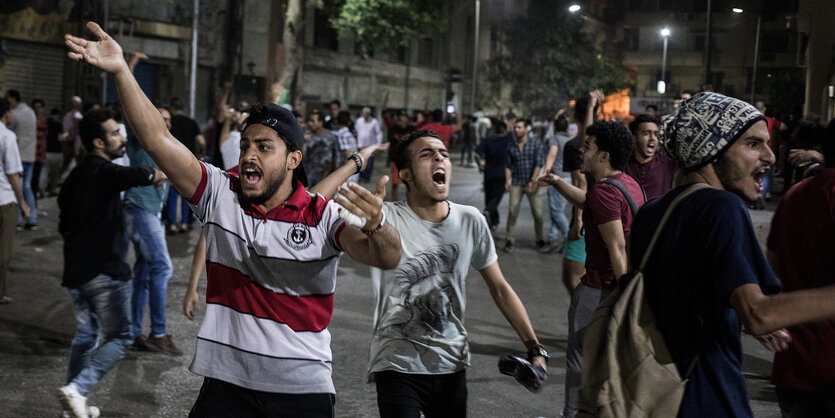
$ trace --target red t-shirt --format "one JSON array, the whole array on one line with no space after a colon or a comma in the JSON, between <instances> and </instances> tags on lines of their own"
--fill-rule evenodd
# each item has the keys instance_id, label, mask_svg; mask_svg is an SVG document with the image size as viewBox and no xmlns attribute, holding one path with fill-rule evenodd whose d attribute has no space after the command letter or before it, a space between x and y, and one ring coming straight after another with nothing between
<instances>
[{"instance_id":1,"label":"red t-shirt","mask_svg":"<svg viewBox=\"0 0 835 418\"><path fill-rule=\"evenodd\" d=\"M813 176L792 187L784 196L775 212L767 242L767 248L776 254L779 261L776 272L786 292L820 287L835 284L835 198L835 167L818 170ZM835 388L835 319L810 323L788 328L793 340L788 349L775 354L772 375L772 381L776 386L810 391Z\"/></svg>"},{"instance_id":2,"label":"red t-shirt","mask_svg":"<svg viewBox=\"0 0 835 418\"><path fill-rule=\"evenodd\" d=\"M436 123L430 123L422 126L420 129L427 130L431 130L437 133L444 139L445 145L448 150L451 137L454 133L454 127L450 125L444 125L440 123L434 122Z\"/></svg>"},{"instance_id":3,"label":"red t-shirt","mask_svg":"<svg viewBox=\"0 0 835 418\"><path fill-rule=\"evenodd\" d=\"M608 184L597 182L587 192L583 215L585 234L586 251L587 255L585 264L586 274L581 278L581 282L586 286L598 289L610 289L615 287L616 283L607 247L597 226L620 219L623 225L624 239L628 244L633 216L628 202L622 193L615 187ZM645 203L640 185L630 176L624 173L608 177L619 181L626 187L635 203L639 207Z\"/></svg>"},{"instance_id":4,"label":"red t-shirt","mask_svg":"<svg viewBox=\"0 0 835 418\"><path fill-rule=\"evenodd\" d=\"M677 167L677 162L669 157L664 152L658 152L648 163L640 164L632 155L624 168L624 172L635 178L643 188L649 200L662 196L668 192L671 188Z\"/></svg>"}]
</instances>

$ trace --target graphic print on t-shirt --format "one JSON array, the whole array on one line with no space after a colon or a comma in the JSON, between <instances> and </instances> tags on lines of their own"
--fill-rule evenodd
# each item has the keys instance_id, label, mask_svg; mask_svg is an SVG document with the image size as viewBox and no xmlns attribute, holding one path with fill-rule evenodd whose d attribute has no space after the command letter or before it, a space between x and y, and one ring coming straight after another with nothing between
<instances>
[{"instance_id":1,"label":"graphic print on t-shirt","mask_svg":"<svg viewBox=\"0 0 835 418\"><path fill-rule=\"evenodd\" d=\"M405 338L412 341L425 341L443 337L450 323L450 317L460 308L456 306L458 299L455 295L455 288L450 282L460 250L457 244L447 244L428 248L402 264L396 271L395 284L399 289L392 294L390 303L392 307L385 314L377 331L378 335L396 338Z\"/></svg>"}]
</instances>

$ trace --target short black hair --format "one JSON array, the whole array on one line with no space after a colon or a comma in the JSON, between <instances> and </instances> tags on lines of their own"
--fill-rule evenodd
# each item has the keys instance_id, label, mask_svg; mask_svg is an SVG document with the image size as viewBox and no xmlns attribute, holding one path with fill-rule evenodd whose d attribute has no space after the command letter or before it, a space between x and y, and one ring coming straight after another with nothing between
<instances>
[{"instance_id":1,"label":"short black hair","mask_svg":"<svg viewBox=\"0 0 835 418\"><path fill-rule=\"evenodd\" d=\"M566 132L568 128L568 121L566 117L562 115L561 115L555 119L553 123L554 125L554 131L557 132Z\"/></svg>"},{"instance_id":2,"label":"short black hair","mask_svg":"<svg viewBox=\"0 0 835 418\"><path fill-rule=\"evenodd\" d=\"M291 112L293 116L297 118L297 119L301 117L302 116L301 113L295 110L292 110Z\"/></svg>"},{"instance_id":3,"label":"short black hair","mask_svg":"<svg viewBox=\"0 0 835 418\"><path fill-rule=\"evenodd\" d=\"M349 112L345 110L341 110L337 115L336 120L338 125L348 126L350 124L351 120L351 116Z\"/></svg>"},{"instance_id":4,"label":"short black hair","mask_svg":"<svg viewBox=\"0 0 835 418\"><path fill-rule=\"evenodd\" d=\"M652 109L656 111L657 112L659 107L653 104L650 104L645 107L645 110L649 110Z\"/></svg>"},{"instance_id":5,"label":"short black hair","mask_svg":"<svg viewBox=\"0 0 835 418\"><path fill-rule=\"evenodd\" d=\"M313 109L308 115L306 119L308 121L310 121L314 115L318 117L319 121L321 121L323 120L322 113L319 109Z\"/></svg>"},{"instance_id":6,"label":"short black hair","mask_svg":"<svg viewBox=\"0 0 835 418\"><path fill-rule=\"evenodd\" d=\"M8 99L4 97L0 97L0 117L4 116L10 109L11 105Z\"/></svg>"},{"instance_id":7,"label":"short black hair","mask_svg":"<svg viewBox=\"0 0 835 418\"><path fill-rule=\"evenodd\" d=\"M50 111L50 116L60 116L61 114L61 110L57 107L53 107Z\"/></svg>"},{"instance_id":8,"label":"short black hair","mask_svg":"<svg viewBox=\"0 0 835 418\"><path fill-rule=\"evenodd\" d=\"M106 132L102 125L106 121L113 118L113 113L108 109L104 108L102 109L90 110L84 114L79 126L79 136L80 134L82 144L88 152L94 151L93 140L97 138L102 139L104 142L106 138Z\"/></svg>"},{"instance_id":9,"label":"short black hair","mask_svg":"<svg viewBox=\"0 0 835 418\"><path fill-rule=\"evenodd\" d=\"M395 142L390 152L392 160L398 170L406 169L411 167L411 157L408 153L408 148L411 143L420 138L425 137L430 137L438 139L443 142L446 142L439 134L432 130L416 130L405 135Z\"/></svg>"},{"instance_id":10,"label":"short black hair","mask_svg":"<svg viewBox=\"0 0 835 418\"><path fill-rule=\"evenodd\" d=\"M30 103L32 107L34 107L36 103L40 103L41 107L45 108L45 103L42 99L38 98L34 98Z\"/></svg>"},{"instance_id":11,"label":"short black hair","mask_svg":"<svg viewBox=\"0 0 835 418\"><path fill-rule=\"evenodd\" d=\"M826 129L825 133L822 137L821 148L825 161L825 167L830 168L835 168L835 117L829 123Z\"/></svg>"},{"instance_id":12,"label":"short black hair","mask_svg":"<svg viewBox=\"0 0 835 418\"><path fill-rule=\"evenodd\" d=\"M586 135L595 137L598 150L609 153L610 164L613 169L618 170L622 170L625 166L633 151L632 135L621 123L610 121L598 121L586 129Z\"/></svg>"},{"instance_id":13,"label":"short black hair","mask_svg":"<svg viewBox=\"0 0 835 418\"><path fill-rule=\"evenodd\" d=\"M497 134L500 132L507 132L507 123L501 120L496 120L492 122L494 127Z\"/></svg>"},{"instance_id":14,"label":"short black hair","mask_svg":"<svg viewBox=\"0 0 835 418\"><path fill-rule=\"evenodd\" d=\"M514 121L514 125L521 122L526 126L526 128L531 126L531 122L529 119L519 118Z\"/></svg>"},{"instance_id":15,"label":"short black hair","mask_svg":"<svg viewBox=\"0 0 835 418\"><path fill-rule=\"evenodd\" d=\"M177 97L173 97L170 101L170 109L180 111L184 110L184 105L183 100Z\"/></svg>"},{"instance_id":16,"label":"short black hair","mask_svg":"<svg viewBox=\"0 0 835 418\"><path fill-rule=\"evenodd\" d=\"M339 100L335 99L330 102L330 105L336 104L337 106L341 108L341 102Z\"/></svg>"},{"instance_id":17,"label":"short black hair","mask_svg":"<svg viewBox=\"0 0 835 418\"><path fill-rule=\"evenodd\" d=\"M636 135L639 128L641 124L646 123L653 123L660 127L660 121L655 117L645 114L641 114L634 119L629 125L629 130L631 131L632 135Z\"/></svg>"},{"instance_id":18,"label":"short black hair","mask_svg":"<svg viewBox=\"0 0 835 418\"><path fill-rule=\"evenodd\" d=\"M8 89L7 92L6 96L15 100L19 103L21 101L21 97L20 93L16 90L12 89Z\"/></svg>"}]
</instances>

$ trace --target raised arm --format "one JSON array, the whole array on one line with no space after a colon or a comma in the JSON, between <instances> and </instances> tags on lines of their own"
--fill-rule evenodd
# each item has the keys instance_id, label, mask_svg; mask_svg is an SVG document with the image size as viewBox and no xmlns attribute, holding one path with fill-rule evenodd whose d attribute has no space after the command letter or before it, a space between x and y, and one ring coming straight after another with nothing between
<instances>
[{"instance_id":1,"label":"raised arm","mask_svg":"<svg viewBox=\"0 0 835 418\"><path fill-rule=\"evenodd\" d=\"M202 178L202 169L198 161L186 147L173 137L167 129L162 116L142 91L132 74L118 43L102 30L100 26L93 22L88 22L87 27L99 40L94 42L70 35L65 35L65 43L70 51L67 55L73 60L85 62L113 75L125 116L143 148L168 177L172 184L181 195L189 197L193 196Z\"/></svg>"}]
</instances>

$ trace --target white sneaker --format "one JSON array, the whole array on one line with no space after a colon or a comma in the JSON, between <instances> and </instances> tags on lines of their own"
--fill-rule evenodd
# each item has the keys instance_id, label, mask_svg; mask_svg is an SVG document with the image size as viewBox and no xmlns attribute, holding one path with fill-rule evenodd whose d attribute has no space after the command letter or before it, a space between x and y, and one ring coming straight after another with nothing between
<instances>
[{"instance_id":1,"label":"white sneaker","mask_svg":"<svg viewBox=\"0 0 835 418\"><path fill-rule=\"evenodd\" d=\"M89 418L98 418L100 415L100 410L98 407L94 406L88 406L87 411ZM73 416L69 411L63 410L62 413L61 418L73 418Z\"/></svg>"},{"instance_id":2,"label":"white sneaker","mask_svg":"<svg viewBox=\"0 0 835 418\"><path fill-rule=\"evenodd\" d=\"M91 418L86 404L86 398L80 394L74 384L71 383L58 389L58 396L65 410L69 412L71 417L78 418Z\"/></svg>"}]
</instances>

